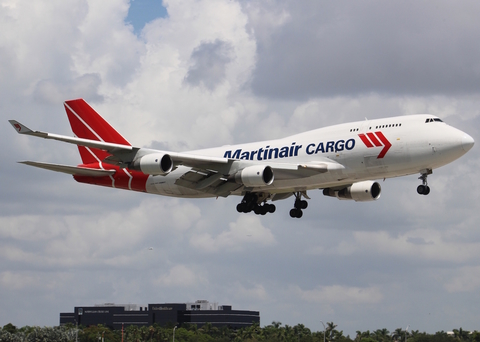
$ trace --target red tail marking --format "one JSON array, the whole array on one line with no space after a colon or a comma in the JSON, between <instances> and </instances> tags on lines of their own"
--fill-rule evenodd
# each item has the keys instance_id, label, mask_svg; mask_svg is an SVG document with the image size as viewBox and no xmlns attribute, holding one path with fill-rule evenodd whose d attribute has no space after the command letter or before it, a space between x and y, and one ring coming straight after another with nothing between
<instances>
[{"instance_id":1,"label":"red tail marking","mask_svg":"<svg viewBox=\"0 0 480 342\"><path fill-rule=\"evenodd\" d=\"M82 99L77 99L75 100L70 100L65 102L65 108L72 130L77 137L81 138L120 144L132 145L124 138L106 121L91 107ZM78 149L84 164L89 164L104 160L104 159L110 155L107 152L97 149L79 146Z\"/></svg>"}]
</instances>

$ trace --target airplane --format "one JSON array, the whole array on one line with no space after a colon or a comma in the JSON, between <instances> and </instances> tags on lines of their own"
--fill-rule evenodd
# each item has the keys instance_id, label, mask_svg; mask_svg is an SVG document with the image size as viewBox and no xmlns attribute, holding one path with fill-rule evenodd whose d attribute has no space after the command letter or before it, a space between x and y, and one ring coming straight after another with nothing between
<instances>
[{"instance_id":1,"label":"airplane","mask_svg":"<svg viewBox=\"0 0 480 342\"><path fill-rule=\"evenodd\" d=\"M419 114L345 123L313 130L279 139L183 152L163 151L133 146L81 98L63 102L75 138L67 136L32 130L15 120L8 120L18 133L77 145L83 163L75 166L29 161L19 162L27 165L69 174L78 182L168 196L188 198L226 197L231 195L244 196L236 208L239 213L253 212L259 216L275 212L276 208L272 202L294 196L294 206L289 213L292 218L301 218L308 205L308 190L320 189L327 196L360 202L377 200L381 194L381 185L375 180L416 174L420 174L421 184L416 188L419 195L427 195L431 192L426 179L435 169L450 163L467 153L474 146L474 139L467 134L445 123L437 115Z\"/></svg>"}]
</instances>

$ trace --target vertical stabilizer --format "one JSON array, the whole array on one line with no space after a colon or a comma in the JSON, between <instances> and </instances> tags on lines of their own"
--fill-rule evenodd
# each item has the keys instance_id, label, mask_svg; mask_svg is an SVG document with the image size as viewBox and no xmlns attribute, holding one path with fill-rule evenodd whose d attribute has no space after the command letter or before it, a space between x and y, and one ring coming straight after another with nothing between
<instances>
[{"instance_id":1,"label":"vertical stabilizer","mask_svg":"<svg viewBox=\"0 0 480 342\"><path fill-rule=\"evenodd\" d=\"M65 101L64 105L72 130L76 137L81 138L131 146L131 144L122 136L90 106L82 99ZM102 150L82 146L78 146L79 152L81 156L83 164L88 164L98 162L100 162L110 155L110 154Z\"/></svg>"}]
</instances>

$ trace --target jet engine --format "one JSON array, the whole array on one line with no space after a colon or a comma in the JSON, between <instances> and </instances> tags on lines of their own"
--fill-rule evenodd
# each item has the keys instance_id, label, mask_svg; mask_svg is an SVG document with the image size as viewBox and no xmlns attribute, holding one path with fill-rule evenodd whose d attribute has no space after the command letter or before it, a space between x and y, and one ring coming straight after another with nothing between
<instances>
[{"instance_id":1,"label":"jet engine","mask_svg":"<svg viewBox=\"0 0 480 342\"><path fill-rule=\"evenodd\" d=\"M131 169L138 170L148 175L165 175L171 172L173 165L173 161L170 155L161 153L151 153L143 156L135 160L132 164Z\"/></svg>"},{"instance_id":2,"label":"jet engine","mask_svg":"<svg viewBox=\"0 0 480 342\"><path fill-rule=\"evenodd\" d=\"M363 181L361 182L353 183L352 185L339 190L335 190L331 188L327 188L323 190L323 194L326 196L336 197L342 200L354 200L358 202L369 201L377 200L380 196L381 192L381 187L378 182L370 181Z\"/></svg>"},{"instance_id":3,"label":"jet engine","mask_svg":"<svg viewBox=\"0 0 480 342\"><path fill-rule=\"evenodd\" d=\"M270 166L256 165L254 166L250 166L243 169L239 171L235 174L235 182L242 184L249 187L262 186L266 186L272 184L274 179L273 169Z\"/></svg>"}]
</instances>

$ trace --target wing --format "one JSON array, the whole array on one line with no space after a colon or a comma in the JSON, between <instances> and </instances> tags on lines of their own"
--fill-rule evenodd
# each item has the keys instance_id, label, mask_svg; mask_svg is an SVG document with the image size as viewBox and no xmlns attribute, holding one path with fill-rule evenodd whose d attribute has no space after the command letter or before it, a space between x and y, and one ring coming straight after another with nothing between
<instances>
[{"instance_id":1,"label":"wing","mask_svg":"<svg viewBox=\"0 0 480 342\"><path fill-rule=\"evenodd\" d=\"M174 162L180 162L181 164L192 168L176 181L175 184L195 190L205 192L217 196L226 197L243 186L248 189L256 188L272 184L274 179L281 180L310 177L331 171L343 169L344 166L327 158L321 159L314 163L302 164L276 163L262 164L252 161L243 161L219 158L219 162L208 157L197 157L197 159L187 159L181 160L182 155L180 154L178 159L173 155ZM246 170L251 169L261 173L268 168L271 168L272 175L271 182L264 180L260 173L258 182L241 176ZM292 192L288 192L285 198L290 196ZM276 199L281 199L279 193Z\"/></svg>"},{"instance_id":2,"label":"wing","mask_svg":"<svg viewBox=\"0 0 480 342\"><path fill-rule=\"evenodd\" d=\"M320 158L316 161L304 164L284 163L259 163L255 161L230 159L189 153L181 153L143 149L128 145L75 137L71 137L39 131L34 131L15 120L8 120L18 133L48 139L56 140L90 148L106 151L108 156L99 162L140 170L146 174L155 175L165 175L182 165L191 168L176 181L177 185L218 196L225 197L243 186L247 190L270 185L274 180L280 180L311 177L319 174L344 168L344 166L327 158ZM107 170L77 166L70 166L29 161L25 161L24 164L54 171L75 175L81 175L99 177L115 173L115 170ZM143 158L150 160L166 160L166 169L157 173L150 168L141 169L140 162Z\"/></svg>"},{"instance_id":3,"label":"wing","mask_svg":"<svg viewBox=\"0 0 480 342\"><path fill-rule=\"evenodd\" d=\"M96 148L101 149L108 152L113 154L118 153L121 151L131 151L134 149L132 146L105 142L101 141L86 139L71 137L60 135L39 131L34 131L19 122L15 120L9 120L10 123L15 129L19 134L22 134L34 136L46 139L51 139L69 143L74 144L78 146L82 146Z\"/></svg>"}]
</instances>

